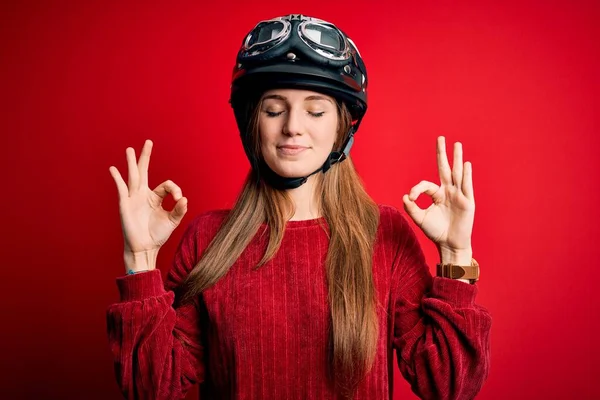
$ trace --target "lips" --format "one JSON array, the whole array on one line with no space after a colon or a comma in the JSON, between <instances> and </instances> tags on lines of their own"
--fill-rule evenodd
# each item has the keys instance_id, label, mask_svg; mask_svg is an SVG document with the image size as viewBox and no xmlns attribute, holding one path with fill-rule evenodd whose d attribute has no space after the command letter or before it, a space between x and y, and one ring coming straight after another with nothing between
<instances>
[{"instance_id":1,"label":"lips","mask_svg":"<svg viewBox=\"0 0 600 400\"><path fill-rule=\"evenodd\" d=\"M295 155L300 153L307 149L308 149L308 147L297 145L284 145L282 146L278 146L277 148L279 153L286 155Z\"/></svg>"}]
</instances>

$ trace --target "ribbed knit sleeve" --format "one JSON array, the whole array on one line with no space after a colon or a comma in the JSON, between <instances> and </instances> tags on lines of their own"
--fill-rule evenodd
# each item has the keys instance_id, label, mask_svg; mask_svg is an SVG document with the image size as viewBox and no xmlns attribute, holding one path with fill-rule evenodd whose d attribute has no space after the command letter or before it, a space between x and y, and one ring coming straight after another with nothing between
<instances>
[{"instance_id":1,"label":"ribbed knit sleeve","mask_svg":"<svg viewBox=\"0 0 600 400\"><path fill-rule=\"evenodd\" d=\"M179 244L164 287L160 270L156 269L151 271L119 277L116 280L120 295L120 302L110 305L107 311L107 325L109 345L114 358L114 369L119 387L127 399L182 399L191 386L204 378L203 351L198 320L197 301L174 309L175 291L195 264L197 252L196 224L192 222L188 225Z\"/></svg>"},{"instance_id":2,"label":"ribbed knit sleeve","mask_svg":"<svg viewBox=\"0 0 600 400\"><path fill-rule=\"evenodd\" d=\"M393 304L393 345L397 352L397 359L400 371L410 384L413 392L423 399L456 399L464 400L473 399L480 390L489 373L490 365L490 339L491 315L485 308L475 303L478 286L447 278L432 276L414 232L406 219L397 210L392 216L395 236L398 246L393 268L391 286L391 300Z\"/></svg>"}]
</instances>

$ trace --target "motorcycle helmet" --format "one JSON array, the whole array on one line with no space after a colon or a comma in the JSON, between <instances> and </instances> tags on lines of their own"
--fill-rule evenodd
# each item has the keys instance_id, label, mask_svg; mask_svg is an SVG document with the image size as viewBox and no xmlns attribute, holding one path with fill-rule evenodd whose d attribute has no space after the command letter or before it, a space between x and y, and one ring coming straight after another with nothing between
<instances>
[{"instance_id":1,"label":"motorcycle helmet","mask_svg":"<svg viewBox=\"0 0 600 400\"><path fill-rule=\"evenodd\" d=\"M259 22L245 37L238 52L232 76L230 99L245 152L252 166L268 183L277 188L286 189L296 188L305 183L308 177L321 171L326 172L333 164L343 161L347 156L353 143L355 134L367 110L367 75L364 63L356 46L348 36L334 25L326 21L298 14L292 14ZM332 151L321 167L305 177L280 177L263 162L257 159L251 147L249 122L253 111L264 92L276 88L293 88L311 90L326 94L345 104L352 115L352 123L340 149Z\"/></svg>"}]
</instances>

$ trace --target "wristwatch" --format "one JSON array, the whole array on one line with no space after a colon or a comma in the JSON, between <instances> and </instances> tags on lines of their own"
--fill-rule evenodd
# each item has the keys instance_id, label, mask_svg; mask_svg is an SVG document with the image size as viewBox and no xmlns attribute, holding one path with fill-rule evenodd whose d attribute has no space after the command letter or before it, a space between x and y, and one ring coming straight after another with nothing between
<instances>
[{"instance_id":1,"label":"wristwatch","mask_svg":"<svg viewBox=\"0 0 600 400\"><path fill-rule=\"evenodd\" d=\"M470 266L462 266L449 263L450 264L445 264L437 263L437 276L449 278L454 279L468 279L470 284L474 284L475 282L479 280L479 265L473 257Z\"/></svg>"}]
</instances>

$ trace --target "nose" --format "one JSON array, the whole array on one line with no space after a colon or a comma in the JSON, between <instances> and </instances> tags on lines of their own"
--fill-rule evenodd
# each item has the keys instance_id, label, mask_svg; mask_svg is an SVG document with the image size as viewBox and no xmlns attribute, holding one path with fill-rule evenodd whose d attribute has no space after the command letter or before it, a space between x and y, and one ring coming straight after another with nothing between
<instances>
[{"instance_id":1,"label":"nose","mask_svg":"<svg viewBox=\"0 0 600 400\"><path fill-rule=\"evenodd\" d=\"M302 111L298 110L290 109L287 115L283 128L283 134L290 136L300 135L304 133L304 127L302 117Z\"/></svg>"}]
</instances>

